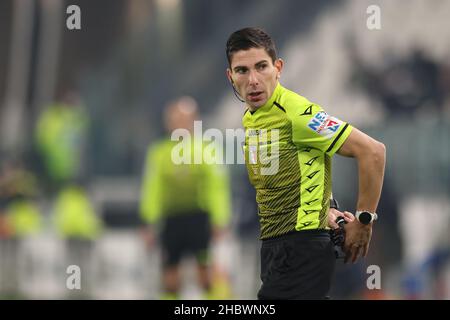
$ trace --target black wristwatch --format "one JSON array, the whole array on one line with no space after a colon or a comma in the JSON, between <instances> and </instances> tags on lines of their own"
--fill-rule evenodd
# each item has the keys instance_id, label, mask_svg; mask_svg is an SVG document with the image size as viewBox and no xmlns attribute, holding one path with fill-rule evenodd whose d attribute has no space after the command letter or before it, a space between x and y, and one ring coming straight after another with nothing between
<instances>
[{"instance_id":1,"label":"black wristwatch","mask_svg":"<svg viewBox=\"0 0 450 320\"><path fill-rule=\"evenodd\" d=\"M374 221L378 219L378 217L376 213L372 213L368 211L356 211L355 216L357 220L361 223L365 225L367 225Z\"/></svg>"}]
</instances>

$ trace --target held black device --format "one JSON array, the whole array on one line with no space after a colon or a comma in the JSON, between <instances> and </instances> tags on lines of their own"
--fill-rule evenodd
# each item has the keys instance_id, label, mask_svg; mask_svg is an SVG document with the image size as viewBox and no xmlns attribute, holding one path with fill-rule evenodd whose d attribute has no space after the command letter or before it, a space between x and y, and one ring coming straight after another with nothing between
<instances>
[{"instance_id":1,"label":"held black device","mask_svg":"<svg viewBox=\"0 0 450 320\"><path fill-rule=\"evenodd\" d=\"M345 231L344 226L347 222L345 221L344 217L338 216L335 222L340 226L336 229L334 229L330 230L330 238L334 245L334 250L336 259L344 259L345 257L345 253L343 252L343 248L345 241ZM339 210L339 205L336 199L330 199L330 208L334 208L338 210Z\"/></svg>"}]
</instances>

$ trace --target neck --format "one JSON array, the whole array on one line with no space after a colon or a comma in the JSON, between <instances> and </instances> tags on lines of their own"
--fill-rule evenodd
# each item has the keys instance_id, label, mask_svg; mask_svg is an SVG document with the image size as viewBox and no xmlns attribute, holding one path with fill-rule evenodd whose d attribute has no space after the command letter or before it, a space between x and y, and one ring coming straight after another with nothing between
<instances>
[{"instance_id":1,"label":"neck","mask_svg":"<svg viewBox=\"0 0 450 320\"><path fill-rule=\"evenodd\" d=\"M253 112L260 108L262 106L259 107L248 105L248 108L250 112Z\"/></svg>"}]
</instances>

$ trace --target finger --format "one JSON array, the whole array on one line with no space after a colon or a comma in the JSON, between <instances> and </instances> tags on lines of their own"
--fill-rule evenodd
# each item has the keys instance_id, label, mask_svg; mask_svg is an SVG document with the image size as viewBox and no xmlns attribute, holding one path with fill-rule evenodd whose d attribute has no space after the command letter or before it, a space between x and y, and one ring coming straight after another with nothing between
<instances>
[{"instance_id":1,"label":"finger","mask_svg":"<svg viewBox=\"0 0 450 320\"><path fill-rule=\"evenodd\" d=\"M343 212L340 211L336 209L332 208L330 208L329 213L330 215L334 216L334 220L335 219L339 216L344 216Z\"/></svg>"},{"instance_id":2,"label":"finger","mask_svg":"<svg viewBox=\"0 0 450 320\"><path fill-rule=\"evenodd\" d=\"M358 246L355 251L356 252L355 257L353 261L354 264L358 259L358 258L362 256L363 250L363 248Z\"/></svg>"},{"instance_id":3,"label":"finger","mask_svg":"<svg viewBox=\"0 0 450 320\"><path fill-rule=\"evenodd\" d=\"M358 247L354 246L356 247L352 247L351 262L354 263L355 263L355 262L357 258L358 251Z\"/></svg>"},{"instance_id":4,"label":"finger","mask_svg":"<svg viewBox=\"0 0 450 320\"><path fill-rule=\"evenodd\" d=\"M353 221L354 220L346 216L344 216L344 220L348 223Z\"/></svg>"},{"instance_id":5,"label":"finger","mask_svg":"<svg viewBox=\"0 0 450 320\"><path fill-rule=\"evenodd\" d=\"M342 212L335 210L335 218L340 217L344 217L344 214Z\"/></svg>"},{"instance_id":6,"label":"finger","mask_svg":"<svg viewBox=\"0 0 450 320\"><path fill-rule=\"evenodd\" d=\"M363 256L366 257L368 253L369 247L369 243L367 243L364 247L364 251Z\"/></svg>"},{"instance_id":7,"label":"finger","mask_svg":"<svg viewBox=\"0 0 450 320\"><path fill-rule=\"evenodd\" d=\"M339 227L335 221L330 221L330 226L332 229L336 229L339 228Z\"/></svg>"},{"instance_id":8,"label":"finger","mask_svg":"<svg viewBox=\"0 0 450 320\"><path fill-rule=\"evenodd\" d=\"M354 249L352 252L352 254L351 261L353 265L356 261L357 260L358 248Z\"/></svg>"},{"instance_id":9,"label":"finger","mask_svg":"<svg viewBox=\"0 0 450 320\"><path fill-rule=\"evenodd\" d=\"M357 249L357 248L355 244L353 244L349 249L349 261L352 263L354 263L356 257Z\"/></svg>"},{"instance_id":10,"label":"finger","mask_svg":"<svg viewBox=\"0 0 450 320\"><path fill-rule=\"evenodd\" d=\"M344 218L347 222L350 222L354 220L355 218L353 214L347 211L346 210L343 214Z\"/></svg>"}]
</instances>

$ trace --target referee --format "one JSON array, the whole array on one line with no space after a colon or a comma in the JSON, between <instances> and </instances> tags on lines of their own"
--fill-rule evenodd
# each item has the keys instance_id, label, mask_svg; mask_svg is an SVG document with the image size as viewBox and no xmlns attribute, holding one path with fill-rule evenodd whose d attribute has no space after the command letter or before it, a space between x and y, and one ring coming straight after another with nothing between
<instances>
[{"instance_id":1,"label":"referee","mask_svg":"<svg viewBox=\"0 0 450 320\"><path fill-rule=\"evenodd\" d=\"M283 87L279 82L284 63L277 55L274 42L268 34L257 28L245 28L231 34L225 47L228 61L227 76L236 95L247 106L242 121L246 132L244 149L246 165L250 181L255 188L260 225L261 253L261 275L262 285L258 293L258 299L327 299L335 264L333 245L328 234L331 188L331 158L335 153L356 159L358 165L359 187L356 218L345 225L346 237L344 246L345 260L354 262L359 258L367 255L371 237L373 221L377 219L376 211L382 188L385 163L385 146L347 123L328 114L318 105Z\"/></svg>"},{"instance_id":2,"label":"referee","mask_svg":"<svg viewBox=\"0 0 450 320\"><path fill-rule=\"evenodd\" d=\"M195 257L198 283L203 292L203 298L216 298L218 284L211 254L211 246L212 242L219 239L226 231L231 211L229 205L229 179L226 171L217 165L204 162L198 164L194 163L194 155L198 152L203 156L204 148L202 140L194 136L194 121L198 119L198 108L197 103L192 97L181 97L167 104L164 114L166 129L170 132L182 129L189 133L189 137L183 138L187 149L177 152L188 154L187 163L176 164L172 159L175 148L180 142L167 137L150 146L148 150L142 185L140 208L141 215L146 224L142 234L150 248L158 240L161 247L162 259L162 271L163 293L160 299L179 299L183 283L182 261L188 256Z\"/></svg>"}]
</instances>

